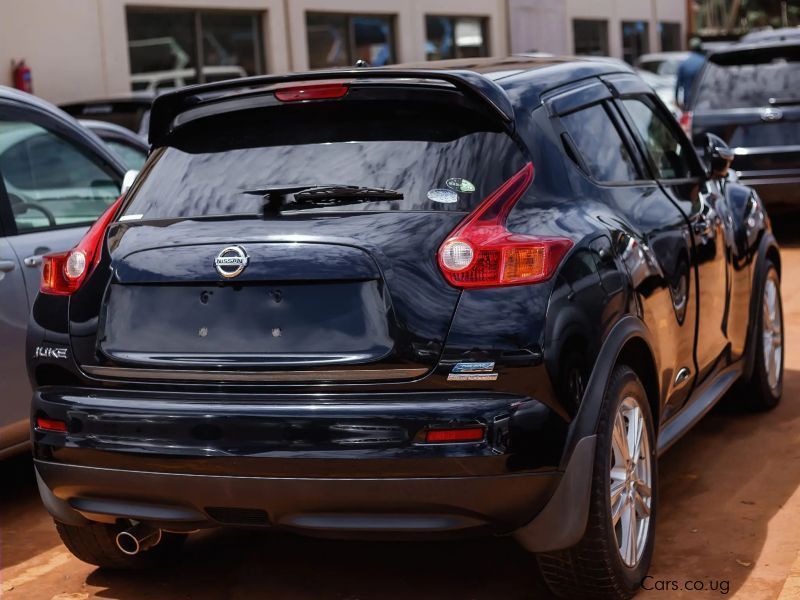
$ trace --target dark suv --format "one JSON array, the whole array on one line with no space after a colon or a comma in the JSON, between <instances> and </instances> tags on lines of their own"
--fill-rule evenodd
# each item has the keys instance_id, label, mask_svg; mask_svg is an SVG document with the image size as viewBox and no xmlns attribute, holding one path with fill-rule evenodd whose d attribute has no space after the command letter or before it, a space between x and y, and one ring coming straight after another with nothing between
<instances>
[{"instance_id":1,"label":"dark suv","mask_svg":"<svg viewBox=\"0 0 800 600\"><path fill-rule=\"evenodd\" d=\"M413 69L359 69L258 78L186 88L156 99L149 129L153 150L137 182L72 252L48 257L29 335L30 375L36 387L32 410L35 461L42 498L69 550L87 562L112 568L150 564L176 548L188 531L217 526L263 527L338 537L510 534L536 556L547 583L558 595L620 598L635 594L651 560L658 502L657 458L738 382L752 408L772 408L781 396L783 359L779 252L762 205L749 188L725 180L731 152L712 136L703 161L651 89L623 65L574 60L514 58Z\"/></svg>"},{"instance_id":2,"label":"dark suv","mask_svg":"<svg viewBox=\"0 0 800 600\"><path fill-rule=\"evenodd\" d=\"M711 54L697 81L688 106L693 134L702 142L708 132L722 138L736 152L733 166L741 182L754 188L771 211L796 211L800 200L800 87L800 41L776 42L753 45L735 45Z\"/></svg>"}]
</instances>

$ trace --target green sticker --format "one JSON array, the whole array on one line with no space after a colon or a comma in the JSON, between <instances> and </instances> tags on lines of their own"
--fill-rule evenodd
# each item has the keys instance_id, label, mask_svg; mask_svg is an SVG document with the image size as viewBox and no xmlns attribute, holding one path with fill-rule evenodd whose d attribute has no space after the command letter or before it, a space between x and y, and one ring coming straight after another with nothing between
<instances>
[{"instance_id":1,"label":"green sticker","mask_svg":"<svg viewBox=\"0 0 800 600\"><path fill-rule=\"evenodd\" d=\"M447 187L455 191L463 193L472 193L475 191L475 187L473 183L468 180L461 178L451 178L446 181Z\"/></svg>"}]
</instances>

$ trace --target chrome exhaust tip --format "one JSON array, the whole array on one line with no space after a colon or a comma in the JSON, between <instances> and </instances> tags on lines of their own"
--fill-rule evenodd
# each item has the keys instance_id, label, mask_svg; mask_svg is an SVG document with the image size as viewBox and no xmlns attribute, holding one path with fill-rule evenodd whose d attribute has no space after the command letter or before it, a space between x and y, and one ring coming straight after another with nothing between
<instances>
[{"instance_id":1,"label":"chrome exhaust tip","mask_svg":"<svg viewBox=\"0 0 800 600\"><path fill-rule=\"evenodd\" d=\"M133 556L139 553L155 546L161 541L162 533L160 529L154 528L144 523L139 523L117 534L116 538L116 544L119 550L126 555Z\"/></svg>"}]
</instances>

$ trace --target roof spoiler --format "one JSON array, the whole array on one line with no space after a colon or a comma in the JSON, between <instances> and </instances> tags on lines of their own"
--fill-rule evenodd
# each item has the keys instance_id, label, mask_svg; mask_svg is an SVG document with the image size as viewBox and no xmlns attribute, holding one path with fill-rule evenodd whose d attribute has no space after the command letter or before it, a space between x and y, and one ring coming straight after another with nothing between
<instances>
[{"instance_id":1,"label":"roof spoiler","mask_svg":"<svg viewBox=\"0 0 800 600\"><path fill-rule=\"evenodd\" d=\"M154 146L161 145L163 141L175 128L175 120L182 112L204 105L231 99L249 91L255 94L263 93L261 88L278 84L298 82L333 80L411 80L415 82L431 81L448 83L466 95L470 95L486 105L507 125L513 122L513 106L505 90L488 78L469 70L448 70L359 68L346 70L324 71L273 76L257 76L213 83L189 86L157 96L152 107L149 125L149 141Z\"/></svg>"}]
</instances>

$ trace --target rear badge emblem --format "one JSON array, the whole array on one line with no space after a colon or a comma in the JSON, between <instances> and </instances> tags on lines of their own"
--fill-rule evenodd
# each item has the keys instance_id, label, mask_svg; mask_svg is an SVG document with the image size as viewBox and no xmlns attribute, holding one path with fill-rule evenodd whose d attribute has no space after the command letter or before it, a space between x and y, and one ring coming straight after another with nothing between
<instances>
[{"instance_id":1,"label":"rear badge emblem","mask_svg":"<svg viewBox=\"0 0 800 600\"><path fill-rule=\"evenodd\" d=\"M493 362L459 362L451 370L452 373L468 373L489 372L493 371L495 363Z\"/></svg>"},{"instance_id":2,"label":"rear badge emblem","mask_svg":"<svg viewBox=\"0 0 800 600\"><path fill-rule=\"evenodd\" d=\"M427 198L433 202L448 204L457 203L459 199L457 193L449 189L432 189L427 192Z\"/></svg>"},{"instance_id":3,"label":"rear badge emblem","mask_svg":"<svg viewBox=\"0 0 800 600\"><path fill-rule=\"evenodd\" d=\"M468 180L461 178L449 178L446 182L446 186L452 190L463 193L473 193L476 189L474 184Z\"/></svg>"},{"instance_id":4,"label":"rear badge emblem","mask_svg":"<svg viewBox=\"0 0 800 600\"><path fill-rule=\"evenodd\" d=\"M217 256L214 260L214 264L217 271L223 278L234 278L241 274L247 266L249 262L249 258L244 248L237 245L224 248Z\"/></svg>"},{"instance_id":5,"label":"rear badge emblem","mask_svg":"<svg viewBox=\"0 0 800 600\"><path fill-rule=\"evenodd\" d=\"M766 122L773 122L781 120L783 117L783 113L780 109L772 108L767 108L762 111L761 115L761 119Z\"/></svg>"},{"instance_id":6,"label":"rear badge emblem","mask_svg":"<svg viewBox=\"0 0 800 600\"><path fill-rule=\"evenodd\" d=\"M448 381L494 381L498 379L499 373L450 373L447 378Z\"/></svg>"}]
</instances>

